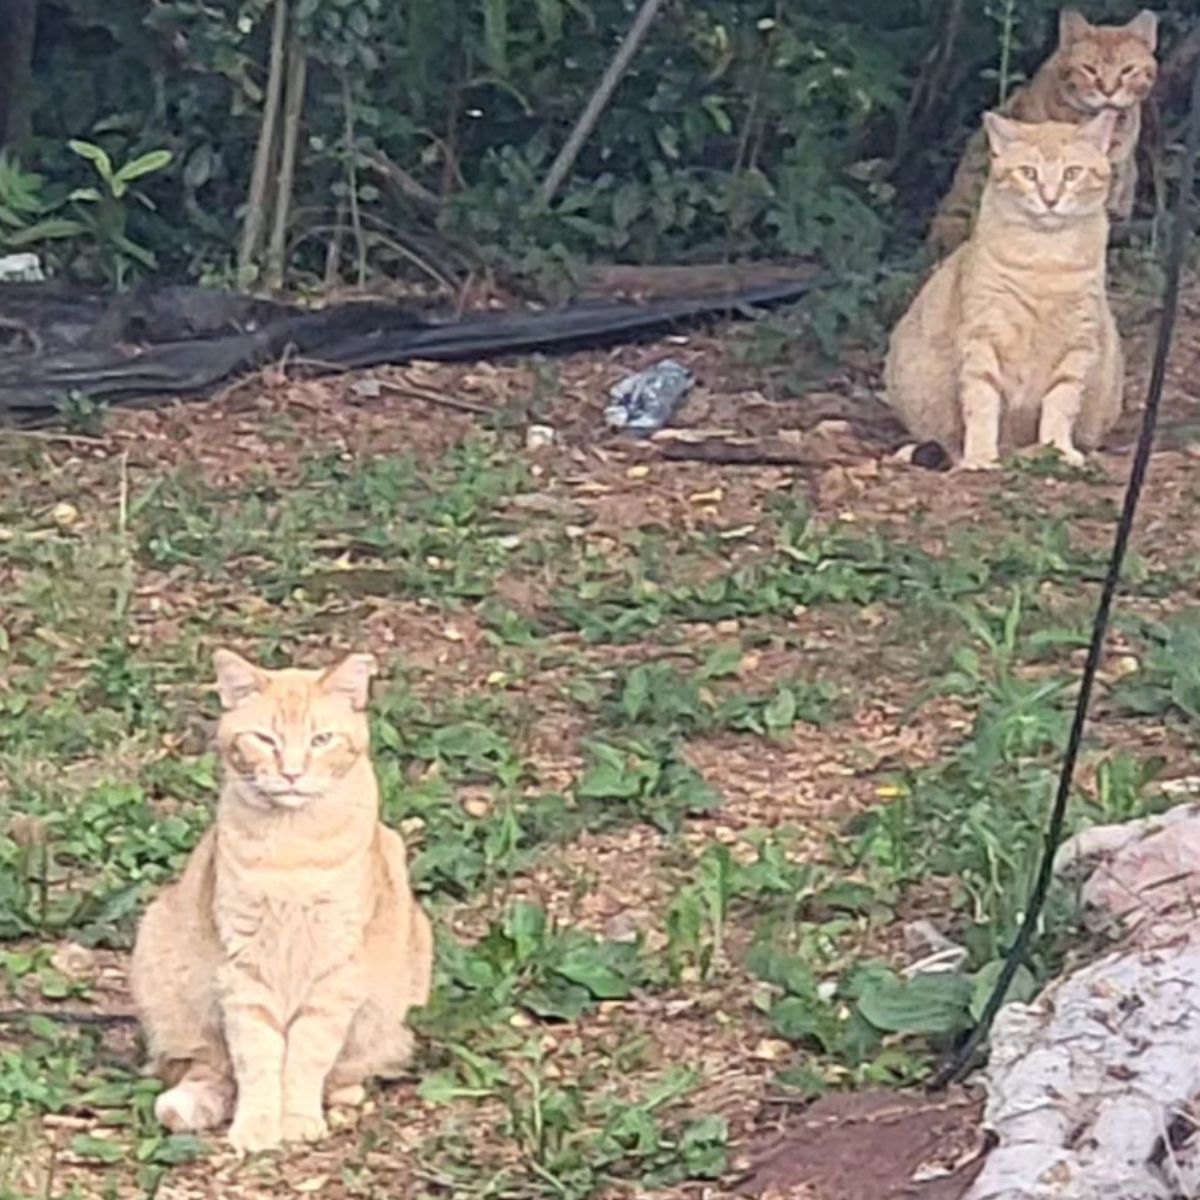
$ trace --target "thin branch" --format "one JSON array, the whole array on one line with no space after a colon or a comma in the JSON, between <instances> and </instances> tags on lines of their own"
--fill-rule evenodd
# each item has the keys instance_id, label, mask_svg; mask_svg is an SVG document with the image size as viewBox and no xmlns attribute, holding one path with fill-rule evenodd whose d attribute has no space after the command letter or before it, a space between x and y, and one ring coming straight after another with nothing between
<instances>
[{"instance_id":1,"label":"thin branch","mask_svg":"<svg viewBox=\"0 0 1200 1200\"><path fill-rule=\"evenodd\" d=\"M551 167L539 190L539 200L547 205L564 182L617 86L631 64L665 0L643 0L631 26Z\"/></svg>"},{"instance_id":2,"label":"thin branch","mask_svg":"<svg viewBox=\"0 0 1200 1200\"><path fill-rule=\"evenodd\" d=\"M277 291L282 288L285 274L287 234L298 151L307 77L307 55L305 45L294 28L288 46L283 133L272 229L267 259L267 283L270 288Z\"/></svg>"},{"instance_id":3,"label":"thin branch","mask_svg":"<svg viewBox=\"0 0 1200 1200\"><path fill-rule=\"evenodd\" d=\"M267 191L277 138L277 130L284 75L284 53L288 20L288 0L276 0L270 50L270 62L266 94L244 217L238 255L239 274L247 273L260 254L267 215Z\"/></svg>"},{"instance_id":4,"label":"thin branch","mask_svg":"<svg viewBox=\"0 0 1200 1200\"><path fill-rule=\"evenodd\" d=\"M436 193L427 188L407 171L395 163L382 152L378 151L364 155L364 161L401 195L424 208L436 211L441 208L442 202Z\"/></svg>"},{"instance_id":5,"label":"thin branch","mask_svg":"<svg viewBox=\"0 0 1200 1200\"><path fill-rule=\"evenodd\" d=\"M349 196L349 208L352 228L356 242L357 282L359 288L365 287L367 272L367 248L364 236L359 204L356 137L354 120L353 97L348 74L343 70L341 77L345 124L346 154L345 163Z\"/></svg>"}]
</instances>

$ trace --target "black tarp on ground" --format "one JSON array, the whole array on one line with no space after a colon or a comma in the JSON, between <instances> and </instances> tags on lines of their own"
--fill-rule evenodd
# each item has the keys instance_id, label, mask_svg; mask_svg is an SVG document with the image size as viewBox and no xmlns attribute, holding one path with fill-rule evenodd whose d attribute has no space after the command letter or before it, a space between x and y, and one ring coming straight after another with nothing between
<instances>
[{"instance_id":1,"label":"black tarp on ground","mask_svg":"<svg viewBox=\"0 0 1200 1200\"><path fill-rule=\"evenodd\" d=\"M116 296L77 290L58 283L0 283L0 423L31 424L53 421L63 401L72 394L115 403L158 398L202 396L227 380L289 355L325 371L355 369L420 360L444 361L494 358L517 353L573 351L656 335L702 318L750 315L754 310L798 300L823 282L813 277L724 295L650 302L590 302L553 310L476 314L445 322L426 318L396 304L354 301L312 311L196 287L165 287Z\"/></svg>"}]
</instances>

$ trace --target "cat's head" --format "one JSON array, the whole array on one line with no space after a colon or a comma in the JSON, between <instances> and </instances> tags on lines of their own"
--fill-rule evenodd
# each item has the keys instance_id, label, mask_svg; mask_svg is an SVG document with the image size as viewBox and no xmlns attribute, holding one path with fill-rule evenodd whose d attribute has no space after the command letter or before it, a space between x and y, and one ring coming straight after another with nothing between
<instances>
[{"instance_id":1,"label":"cat's head","mask_svg":"<svg viewBox=\"0 0 1200 1200\"><path fill-rule=\"evenodd\" d=\"M988 187L992 200L1011 212L1017 212L1036 223L1057 226L1068 220L1104 211L1113 170L1108 154L1118 115L1110 109L1080 125L1059 122L1023 123L993 112L986 113L984 120L992 154Z\"/></svg>"},{"instance_id":2,"label":"cat's head","mask_svg":"<svg viewBox=\"0 0 1200 1200\"><path fill-rule=\"evenodd\" d=\"M216 740L225 769L243 784L243 794L263 806L297 810L325 796L369 749L369 730L366 712L370 682L378 667L373 655L353 653L327 670L264 670L229 650L221 649L213 657L222 709Z\"/></svg>"},{"instance_id":3,"label":"cat's head","mask_svg":"<svg viewBox=\"0 0 1200 1200\"><path fill-rule=\"evenodd\" d=\"M1078 11L1067 9L1060 14L1059 49L1056 60L1064 95L1073 106L1084 112L1098 112L1106 108L1125 109L1133 107L1145 100L1155 83L1158 67L1155 56L1158 19L1152 11L1144 10L1125 25L1093 25Z\"/></svg>"}]
</instances>

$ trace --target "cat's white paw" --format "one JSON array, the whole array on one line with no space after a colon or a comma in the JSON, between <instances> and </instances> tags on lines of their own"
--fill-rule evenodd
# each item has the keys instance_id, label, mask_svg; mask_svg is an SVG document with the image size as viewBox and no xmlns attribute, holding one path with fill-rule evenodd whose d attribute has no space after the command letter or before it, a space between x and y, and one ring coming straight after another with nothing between
<instances>
[{"instance_id":1,"label":"cat's white paw","mask_svg":"<svg viewBox=\"0 0 1200 1200\"><path fill-rule=\"evenodd\" d=\"M1086 457L1082 452L1072 446L1055 445L1063 462L1068 465L1074 467L1083 467L1086 462Z\"/></svg>"},{"instance_id":2,"label":"cat's white paw","mask_svg":"<svg viewBox=\"0 0 1200 1200\"><path fill-rule=\"evenodd\" d=\"M366 1089L361 1083L331 1088L327 1093L326 1100L331 1107L355 1108L362 1105L366 1097Z\"/></svg>"},{"instance_id":3,"label":"cat's white paw","mask_svg":"<svg viewBox=\"0 0 1200 1200\"><path fill-rule=\"evenodd\" d=\"M179 1085L160 1094L155 1100L154 1111L156 1119L166 1128L174 1133L198 1132L211 1129L223 1123L229 1116L229 1094L217 1085L184 1081Z\"/></svg>"},{"instance_id":4,"label":"cat's white paw","mask_svg":"<svg viewBox=\"0 0 1200 1200\"><path fill-rule=\"evenodd\" d=\"M327 1124L322 1114L304 1114L288 1113L283 1116L282 1135L284 1140L290 1142L317 1142L327 1137L329 1132Z\"/></svg>"},{"instance_id":5,"label":"cat's white paw","mask_svg":"<svg viewBox=\"0 0 1200 1200\"><path fill-rule=\"evenodd\" d=\"M1001 469L1001 464L998 458L986 458L975 457L962 459L953 469L960 472L997 471Z\"/></svg>"},{"instance_id":6,"label":"cat's white paw","mask_svg":"<svg viewBox=\"0 0 1200 1200\"><path fill-rule=\"evenodd\" d=\"M239 1155L250 1154L277 1148L283 1139L280 1121L276 1118L265 1114L256 1113L236 1116L227 1136L230 1144Z\"/></svg>"}]
</instances>

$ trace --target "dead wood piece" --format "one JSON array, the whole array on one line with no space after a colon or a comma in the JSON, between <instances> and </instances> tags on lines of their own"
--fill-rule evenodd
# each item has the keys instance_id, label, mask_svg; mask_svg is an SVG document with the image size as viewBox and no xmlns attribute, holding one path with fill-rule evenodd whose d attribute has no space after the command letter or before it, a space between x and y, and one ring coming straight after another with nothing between
<instances>
[{"instance_id":1,"label":"dead wood piece","mask_svg":"<svg viewBox=\"0 0 1200 1200\"><path fill-rule=\"evenodd\" d=\"M586 269L582 290L584 297L601 297L676 298L727 293L782 283L799 282L814 278L820 271L814 263L796 260L783 262L713 263L682 265L642 266L634 264L610 264L594 265Z\"/></svg>"},{"instance_id":2,"label":"dead wood piece","mask_svg":"<svg viewBox=\"0 0 1200 1200\"><path fill-rule=\"evenodd\" d=\"M722 433L697 435L692 431L662 431L651 441L661 458L673 461L692 461L728 465L757 466L796 466L822 468L832 465L850 465L863 461L864 456L832 451L828 448L780 437L759 438Z\"/></svg>"}]
</instances>

